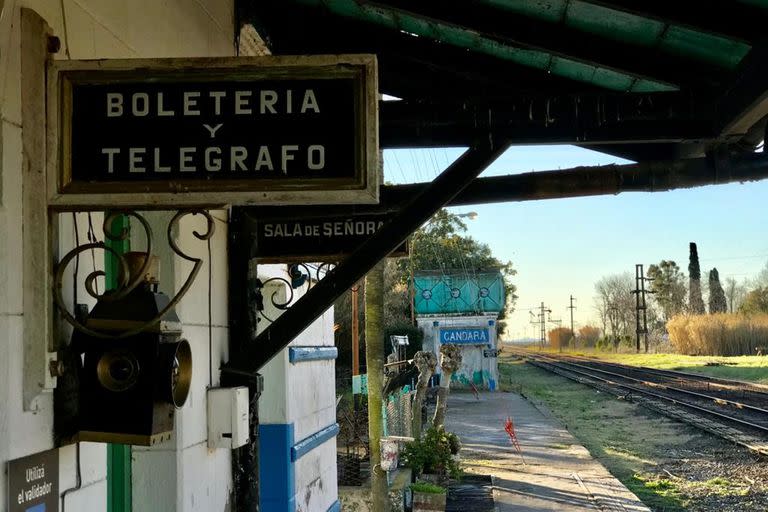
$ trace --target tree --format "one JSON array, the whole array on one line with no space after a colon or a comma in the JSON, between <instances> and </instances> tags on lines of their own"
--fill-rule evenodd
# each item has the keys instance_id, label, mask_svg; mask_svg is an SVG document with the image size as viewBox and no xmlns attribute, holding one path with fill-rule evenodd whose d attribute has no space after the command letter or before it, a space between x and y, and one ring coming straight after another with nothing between
<instances>
[{"instance_id":1,"label":"tree","mask_svg":"<svg viewBox=\"0 0 768 512\"><path fill-rule=\"evenodd\" d=\"M755 287L768 287L768 261L765 265L761 270L755 278L754 283Z\"/></svg>"},{"instance_id":2,"label":"tree","mask_svg":"<svg viewBox=\"0 0 768 512\"><path fill-rule=\"evenodd\" d=\"M719 279L719 274L716 268L713 268L709 274L709 308L710 314L719 313L725 313L727 310L727 303L725 293Z\"/></svg>"},{"instance_id":3,"label":"tree","mask_svg":"<svg viewBox=\"0 0 768 512\"><path fill-rule=\"evenodd\" d=\"M768 313L768 286L762 286L764 287L759 287L747 293L745 298L739 309L740 312L747 314L764 313Z\"/></svg>"},{"instance_id":4,"label":"tree","mask_svg":"<svg viewBox=\"0 0 768 512\"><path fill-rule=\"evenodd\" d=\"M581 327L578 331L578 339L583 347L594 347L598 340L600 336L600 329L597 327L589 325L586 325Z\"/></svg>"},{"instance_id":5,"label":"tree","mask_svg":"<svg viewBox=\"0 0 768 512\"><path fill-rule=\"evenodd\" d=\"M730 277L725 279L725 287L724 291L728 305L728 311L731 313L738 311L745 298L748 289L744 283L738 284L734 278Z\"/></svg>"},{"instance_id":6,"label":"tree","mask_svg":"<svg viewBox=\"0 0 768 512\"><path fill-rule=\"evenodd\" d=\"M689 307L691 312L695 314L704 314L706 313L701 290L701 278L699 261L696 243L692 242L689 245Z\"/></svg>"},{"instance_id":7,"label":"tree","mask_svg":"<svg viewBox=\"0 0 768 512\"><path fill-rule=\"evenodd\" d=\"M604 324L603 331L606 335L610 334L614 342L614 346L618 346L619 340L623 337L634 335L635 317L635 300L631 292L634 287L634 276L627 272L626 273L610 275L604 277L596 283L595 288L597 295L595 299L596 308Z\"/></svg>"},{"instance_id":8,"label":"tree","mask_svg":"<svg viewBox=\"0 0 768 512\"><path fill-rule=\"evenodd\" d=\"M467 231L467 227L460 217L441 208L430 221L416 231L410 239L410 257L397 260L397 281L410 287L410 278L414 273L424 270L438 270L447 274L457 270L471 274L479 269L498 268L503 273L506 302L498 317L499 334L504 332L506 316L513 311L517 296L516 287L511 280L517 273L510 262L504 262L493 256L489 246L463 234Z\"/></svg>"},{"instance_id":9,"label":"tree","mask_svg":"<svg viewBox=\"0 0 768 512\"><path fill-rule=\"evenodd\" d=\"M563 347L567 347L570 340L573 336L573 333L570 328L564 327L556 327L558 328L551 329L548 333L548 337L551 348L556 349L562 349Z\"/></svg>"},{"instance_id":10,"label":"tree","mask_svg":"<svg viewBox=\"0 0 768 512\"><path fill-rule=\"evenodd\" d=\"M648 277L652 279L650 289L654 294L653 296L661 311L662 316L665 323L675 315L684 311L686 294L685 277L676 262L671 260L662 260L658 265L654 264L650 265L648 269Z\"/></svg>"}]
</instances>

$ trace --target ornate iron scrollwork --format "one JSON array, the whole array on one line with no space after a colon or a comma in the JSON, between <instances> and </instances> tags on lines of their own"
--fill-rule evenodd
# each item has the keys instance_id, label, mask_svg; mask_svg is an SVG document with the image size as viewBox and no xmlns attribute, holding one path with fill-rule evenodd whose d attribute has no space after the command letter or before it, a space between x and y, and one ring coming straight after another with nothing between
<instances>
[{"instance_id":1,"label":"ornate iron scrollwork","mask_svg":"<svg viewBox=\"0 0 768 512\"><path fill-rule=\"evenodd\" d=\"M256 309L261 317L271 322L275 320L266 316L263 311L264 310L262 289L272 282L282 282L288 290L288 297L281 302L278 298L278 291L274 291L270 296L270 300L273 307L279 310L287 310L295 297L295 290L305 286L308 291L312 286L331 272L336 264L329 261L315 265L310 265L303 263L295 263L288 266L288 278L280 277L274 277L264 280L256 279Z\"/></svg>"},{"instance_id":2,"label":"ornate iron scrollwork","mask_svg":"<svg viewBox=\"0 0 768 512\"><path fill-rule=\"evenodd\" d=\"M157 324L185 295L195 280L203 263L203 259L193 257L180 248L171 234L184 216L191 215L201 215L206 219L207 225L205 232L192 231L197 240L209 241L214 233L215 226L213 217L205 209L179 210L168 224L166 233L169 246L176 255L193 263L193 268L182 286L172 299L156 316L139 327L120 333L112 333L102 332L86 327L71 313L67 310L62 296L63 280L66 268L81 253L96 249L103 250L111 254L117 259L120 269L116 288L99 294L95 288L96 279L107 276L104 271L96 270L86 276L84 284L89 295L97 300L109 302L124 298L140 284L149 267L151 258L145 258L141 268L134 276L130 275L128 264L124 256L103 241L79 245L66 254L56 267L54 277L54 302L65 320L78 330L88 335L99 338L126 338L143 332ZM135 211L116 211L106 216L102 226L105 238L115 241L125 241L129 235L129 229L125 228L115 235L112 225L119 216L124 215L137 220L144 230L146 238L146 253L151 256L153 245L153 236L151 228L146 220Z\"/></svg>"}]
</instances>

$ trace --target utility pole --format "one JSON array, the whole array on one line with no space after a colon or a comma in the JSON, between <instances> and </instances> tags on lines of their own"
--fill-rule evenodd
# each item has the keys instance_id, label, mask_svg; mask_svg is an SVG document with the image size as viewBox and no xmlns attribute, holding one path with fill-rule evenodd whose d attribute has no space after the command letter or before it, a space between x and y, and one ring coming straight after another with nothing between
<instances>
[{"instance_id":1,"label":"utility pole","mask_svg":"<svg viewBox=\"0 0 768 512\"><path fill-rule=\"evenodd\" d=\"M536 321L531 320L530 323L539 325L540 333L540 338L539 343L540 349L543 349L544 345L546 342L546 321L547 323L546 312L551 314L551 310L546 307L542 301L540 308L538 308L540 312L536 315L529 311L531 317L536 319ZM559 320L551 320L550 318L549 322L559 322Z\"/></svg>"},{"instance_id":2,"label":"utility pole","mask_svg":"<svg viewBox=\"0 0 768 512\"><path fill-rule=\"evenodd\" d=\"M647 309L646 298L646 293L654 293L645 289L645 281L649 281L652 279L644 277L644 266L641 264L636 264L636 288L632 292L636 297L636 351L640 353L640 335L644 334L644 347L646 354L648 350ZM641 317L642 319L642 327L641 324Z\"/></svg>"},{"instance_id":3,"label":"utility pole","mask_svg":"<svg viewBox=\"0 0 768 512\"><path fill-rule=\"evenodd\" d=\"M570 311L570 323L571 327L572 339L574 341L572 349L573 348L575 348L575 334L574 327L573 312L576 307L573 303L575 299L571 294L570 296L570 304L568 308Z\"/></svg>"}]
</instances>

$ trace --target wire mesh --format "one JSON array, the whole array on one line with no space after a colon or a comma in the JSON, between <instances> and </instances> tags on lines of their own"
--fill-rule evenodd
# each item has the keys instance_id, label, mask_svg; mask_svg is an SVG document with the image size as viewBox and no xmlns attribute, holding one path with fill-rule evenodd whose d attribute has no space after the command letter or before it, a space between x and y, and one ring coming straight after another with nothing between
<instances>
[{"instance_id":1,"label":"wire mesh","mask_svg":"<svg viewBox=\"0 0 768 512\"><path fill-rule=\"evenodd\" d=\"M338 399L336 408L337 419L340 429L337 439L337 472L338 484L344 486L361 486L370 476L368 432L368 413L366 397L362 395L351 395L351 384L352 378L351 371L344 371L337 367L337 379L336 386Z\"/></svg>"},{"instance_id":2,"label":"wire mesh","mask_svg":"<svg viewBox=\"0 0 768 512\"><path fill-rule=\"evenodd\" d=\"M384 436L391 436L412 437L412 405L415 394L408 384L387 396L383 405L383 430Z\"/></svg>"}]
</instances>

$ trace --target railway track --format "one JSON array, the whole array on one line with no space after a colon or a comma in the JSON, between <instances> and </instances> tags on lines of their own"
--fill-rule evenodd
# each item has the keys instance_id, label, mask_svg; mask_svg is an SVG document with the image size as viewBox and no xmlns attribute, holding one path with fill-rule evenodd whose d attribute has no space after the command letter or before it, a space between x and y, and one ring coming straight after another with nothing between
<instances>
[{"instance_id":1,"label":"railway track","mask_svg":"<svg viewBox=\"0 0 768 512\"><path fill-rule=\"evenodd\" d=\"M515 355L525 358L528 363L551 372L644 406L729 440L763 455L768 455L768 387L744 382L721 379L677 371L661 370L610 363L582 357L535 354L527 351L514 351Z\"/></svg>"}]
</instances>

